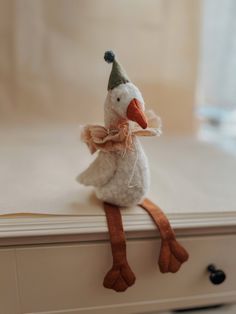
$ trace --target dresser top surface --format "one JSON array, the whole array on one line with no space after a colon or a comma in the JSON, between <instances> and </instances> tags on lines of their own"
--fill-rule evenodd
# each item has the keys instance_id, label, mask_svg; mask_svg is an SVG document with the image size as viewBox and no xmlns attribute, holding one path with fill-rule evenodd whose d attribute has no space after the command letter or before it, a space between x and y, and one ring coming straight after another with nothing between
<instances>
[{"instance_id":1,"label":"dresser top surface","mask_svg":"<svg viewBox=\"0 0 236 314\"><path fill-rule=\"evenodd\" d=\"M90 155L85 145L79 142L79 128L72 126L53 126L34 127L1 127L0 144L0 188L0 214L34 214L66 215L69 220L72 215L82 219L104 219L104 214L101 202L96 199L92 188L84 187L75 182L75 177L96 157ZM151 176L151 187L148 197L162 208L171 219L176 220L183 218L190 220L211 217L227 217L232 222L236 215L236 195L235 191L236 181L236 157L224 152L218 148L190 137L163 137L142 138L142 144L150 162ZM123 215L130 219L145 220L147 215L140 207L122 210ZM3 221L11 218L1 217ZM12 219L18 219L12 215ZM18 218L22 220L22 215Z\"/></svg>"}]
</instances>

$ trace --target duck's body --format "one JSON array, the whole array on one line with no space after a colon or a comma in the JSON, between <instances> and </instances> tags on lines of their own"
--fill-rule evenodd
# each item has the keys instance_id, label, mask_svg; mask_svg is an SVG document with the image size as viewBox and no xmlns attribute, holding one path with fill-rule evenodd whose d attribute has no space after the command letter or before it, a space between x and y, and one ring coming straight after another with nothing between
<instances>
[{"instance_id":1,"label":"duck's body","mask_svg":"<svg viewBox=\"0 0 236 314\"><path fill-rule=\"evenodd\" d=\"M97 158L102 160L94 163L99 163L100 171L107 171L110 167L110 179L107 175L107 182L96 187L95 191L98 198L109 203L115 204L123 207L132 206L140 203L143 198L146 194L149 187L150 178L148 164L146 156L138 139L134 137L132 150L129 150L125 152L100 152Z\"/></svg>"},{"instance_id":2,"label":"duck's body","mask_svg":"<svg viewBox=\"0 0 236 314\"><path fill-rule=\"evenodd\" d=\"M131 147L125 147L121 150L109 152L100 151L95 161L91 164L89 168L82 173L79 177L79 182L85 185L90 185L94 186L97 197L103 201L124 207L132 206L138 204L146 194L149 187L150 178L147 158L142 148L141 144L135 135L132 135L132 143ZM124 84L121 84L109 93L106 99L104 107L105 116L105 125L107 129L117 129L121 121L125 120L129 127L132 122L128 120L126 116L127 108L134 98L140 105L140 110L144 108L144 102L140 93L136 86L131 83ZM120 98L118 105L115 101Z\"/></svg>"}]
</instances>

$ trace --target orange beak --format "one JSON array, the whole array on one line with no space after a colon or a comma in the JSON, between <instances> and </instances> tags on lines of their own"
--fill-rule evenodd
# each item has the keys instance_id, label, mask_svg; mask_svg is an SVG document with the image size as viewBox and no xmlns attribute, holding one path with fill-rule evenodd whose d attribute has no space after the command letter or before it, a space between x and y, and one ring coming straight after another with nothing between
<instances>
[{"instance_id":1,"label":"orange beak","mask_svg":"<svg viewBox=\"0 0 236 314\"><path fill-rule=\"evenodd\" d=\"M135 98L134 97L128 106L127 111L127 117L128 119L136 122L144 129L148 128L147 127L147 119L142 109L141 103Z\"/></svg>"}]
</instances>

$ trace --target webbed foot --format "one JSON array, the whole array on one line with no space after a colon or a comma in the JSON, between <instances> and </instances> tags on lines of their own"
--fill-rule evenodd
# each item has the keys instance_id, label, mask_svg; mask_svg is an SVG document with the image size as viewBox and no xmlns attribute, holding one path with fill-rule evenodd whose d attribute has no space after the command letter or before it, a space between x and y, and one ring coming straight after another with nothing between
<instances>
[{"instance_id":1,"label":"webbed foot","mask_svg":"<svg viewBox=\"0 0 236 314\"><path fill-rule=\"evenodd\" d=\"M104 280L103 284L106 288L115 290L116 292L120 292L124 291L135 283L135 276L127 262L123 264L113 266L108 272L105 277Z\"/></svg>"},{"instance_id":2,"label":"webbed foot","mask_svg":"<svg viewBox=\"0 0 236 314\"><path fill-rule=\"evenodd\" d=\"M158 265L159 263L160 272L165 273L169 272L174 273L178 271L183 263L188 260L189 256L186 250L178 243L176 239L172 239L168 240L162 240L159 258Z\"/></svg>"}]
</instances>

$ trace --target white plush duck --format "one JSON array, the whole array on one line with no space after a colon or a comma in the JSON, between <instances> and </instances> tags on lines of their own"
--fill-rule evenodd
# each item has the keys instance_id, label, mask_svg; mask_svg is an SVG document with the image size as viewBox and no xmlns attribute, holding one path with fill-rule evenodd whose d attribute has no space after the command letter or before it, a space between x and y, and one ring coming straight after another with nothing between
<instances>
[{"instance_id":1,"label":"white plush duck","mask_svg":"<svg viewBox=\"0 0 236 314\"><path fill-rule=\"evenodd\" d=\"M103 58L109 63L113 63L108 85L108 93L105 102L104 109L105 127L88 125L84 127L82 134L82 139L86 142L90 149L91 153L99 150L98 156L88 168L78 176L77 180L82 184L94 186L97 197L102 201L123 207L127 207L139 204L145 196L148 190L150 182L149 168L146 156L136 135L143 136L156 135L160 135L160 123L152 112L149 120L144 112L145 108L144 101L140 91L133 83L131 83L122 67L117 61L112 51L107 51Z\"/></svg>"},{"instance_id":2,"label":"white plush duck","mask_svg":"<svg viewBox=\"0 0 236 314\"><path fill-rule=\"evenodd\" d=\"M110 239L113 261L111 269L107 273L103 282L104 287L119 292L124 291L135 283L135 275L127 262L126 243L120 208L138 205L148 212L160 231L161 243L158 263L161 272L177 272L182 264L188 259L188 253L176 240L175 235L166 216L161 209L145 197L150 183L148 162L137 136L160 135L160 122L153 112L144 112L144 101L138 88L130 82L124 71L116 60L113 52L107 51L104 57L107 62L113 64L108 86L108 92L104 106L105 126L93 125L88 125L83 128L82 137L92 153L99 151L98 155L89 168L79 175L78 180L81 184L94 186L97 197L103 201L103 206L106 217Z\"/></svg>"}]
</instances>

